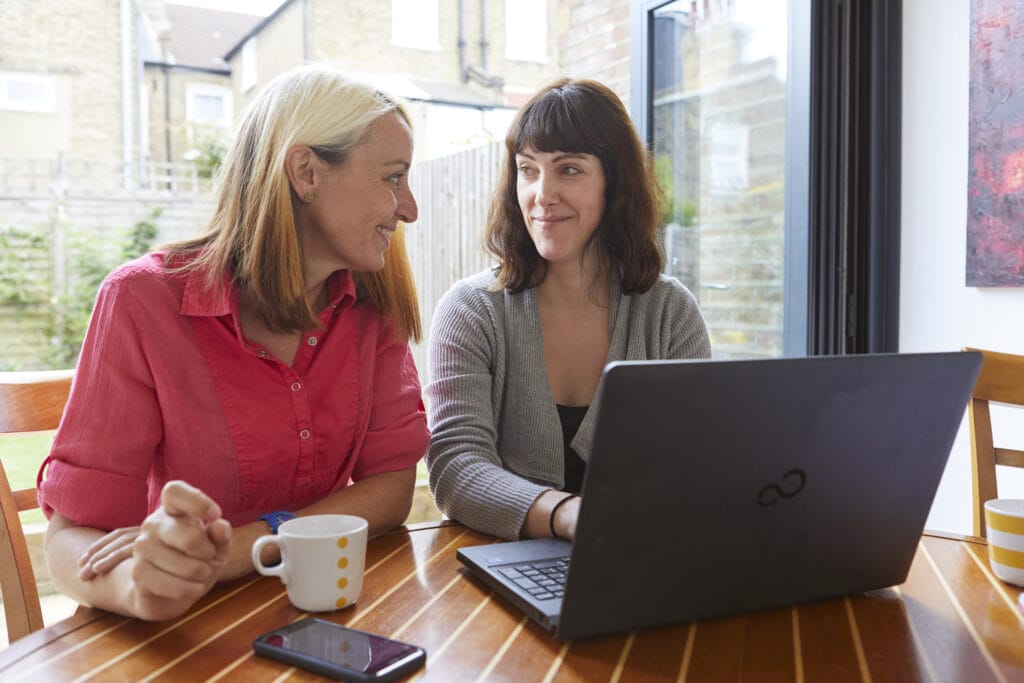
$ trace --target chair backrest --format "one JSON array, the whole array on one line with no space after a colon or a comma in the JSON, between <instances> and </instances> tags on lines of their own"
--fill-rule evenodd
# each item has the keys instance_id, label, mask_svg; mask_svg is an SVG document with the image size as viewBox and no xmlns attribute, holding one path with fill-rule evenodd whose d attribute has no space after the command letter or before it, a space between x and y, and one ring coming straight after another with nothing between
<instances>
[{"instance_id":1,"label":"chair backrest","mask_svg":"<svg viewBox=\"0 0 1024 683\"><path fill-rule=\"evenodd\" d=\"M964 351L981 351L984 361L968 407L971 436L972 456L973 522L975 535L985 537L984 503L997 497L996 465L1024 467L1024 451L1012 449L995 447L989 405L989 401L1006 404L1024 406L1024 355L1018 355L964 347Z\"/></svg>"},{"instance_id":2,"label":"chair backrest","mask_svg":"<svg viewBox=\"0 0 1024 683\"><path fill-rule=\"evenodd\" d=\"M35 489L12 490L2 463L0 461L0 513L2 520L0 527L0 581L8 631L9 643L43 626L41 608L30 556L18 512L39 507ZM73 370L32 372L0 372L0 433L30 432L57 429L70 391Z\"/></svg>"}]
</instances>

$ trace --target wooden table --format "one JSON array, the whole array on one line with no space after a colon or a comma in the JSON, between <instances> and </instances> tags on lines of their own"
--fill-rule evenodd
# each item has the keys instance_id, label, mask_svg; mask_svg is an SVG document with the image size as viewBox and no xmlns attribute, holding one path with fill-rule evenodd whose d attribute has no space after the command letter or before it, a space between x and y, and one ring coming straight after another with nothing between
<instances>
[{"instance_id":1,"label":"wooden table","mask_svg":"<svg viewBox=\"0 0 1024 683\"><path fill-rule=\"evenodd\" d=\"M428 665L412 678L433 681L674 681L678 680L817 681L1024 681L1024 614L1016 607L1019 591L992 576L983 540L925 533L905 585L841 599L570 644L553 640L462 571L454 553L459 546L486 543L494 539L449 522L401 529L370 542L363 596L354 608L329 614L331 620L421 645L428 652ZM70 618L20 640L0 654L0 681L114 680L236 680L245 681L318 680L314 675L253 655L251 644L255 636L305 615L291 606L278 579L249 578L220 586L185 615L174 622L148 623L86 608Z\"/></svg>"}]
</instances>

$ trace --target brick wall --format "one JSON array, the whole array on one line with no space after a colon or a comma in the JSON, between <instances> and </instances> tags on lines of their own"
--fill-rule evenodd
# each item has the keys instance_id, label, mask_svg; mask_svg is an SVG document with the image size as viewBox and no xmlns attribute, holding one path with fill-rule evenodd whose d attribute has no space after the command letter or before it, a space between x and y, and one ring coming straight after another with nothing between
<instances>
[{"instance_id":1,"label":"brick wall","mask_svg":"<svg viewBox=\"0 0 1024 683\"><path fill-rule=\"evenodd\" d=\"M53 113L29 113L0 110L0 129L8 134L0 135L0 157L52 158L60 154L83 158L120 160L122 156L122 115L119 0L98 0L86 3L61 0L3 0L0 4L0 71L24 72L55 77L57 85L57 111Z\"/></svg>"},{"instance_id":2,"label":"brick wall","mask_svg":"<svg viewBox=\"0 0 1024 683\"><path fill-rule=\"evenodd\" d=\"M628 104L630 95L630 4L621 0L562 0L559 15L559 59L563 76L596 79L606 84Z\"/></svg>"}]
</instances>

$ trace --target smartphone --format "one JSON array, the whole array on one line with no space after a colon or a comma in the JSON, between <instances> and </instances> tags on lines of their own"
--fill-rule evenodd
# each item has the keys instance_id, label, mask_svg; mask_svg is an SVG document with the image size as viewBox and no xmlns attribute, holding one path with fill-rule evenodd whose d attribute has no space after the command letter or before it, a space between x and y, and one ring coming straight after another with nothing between
<instances>
[{"instance_id":1,"label":"smartphone","mask_svg":"<svg viewBox=\"0 0 1024 683\"><path fill-rule=\"evenodd\" d=\"M318 618L306 618L258 636L254 642L254 649L257 654L342 681L363 682L381 682L392 681L423 666L427 657L425 651L420 647L343 626Z\"/></svg>"}]
</instances>

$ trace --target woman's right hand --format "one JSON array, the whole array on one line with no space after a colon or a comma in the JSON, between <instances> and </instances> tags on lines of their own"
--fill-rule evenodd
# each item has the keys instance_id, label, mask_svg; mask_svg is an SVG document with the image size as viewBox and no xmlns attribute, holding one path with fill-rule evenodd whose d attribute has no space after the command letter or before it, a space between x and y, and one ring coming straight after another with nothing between
<instances>
[{"instance_id":1,"label":"woman's right hand","mask_svg":"<svg viewBox=\"0 0 1024 683\"><path fill-rule=\"evenodd\" d=\"M161 493L161 505L144 520L132 545L132 582L129 599L133 607L132 612L144 620L162 620L176 617L183 613L211 589L221 575L231 544L231 526L221 515L220 507L203 492L181 481L171 481L166 484Z\"/></svg>"}]
</instances>

